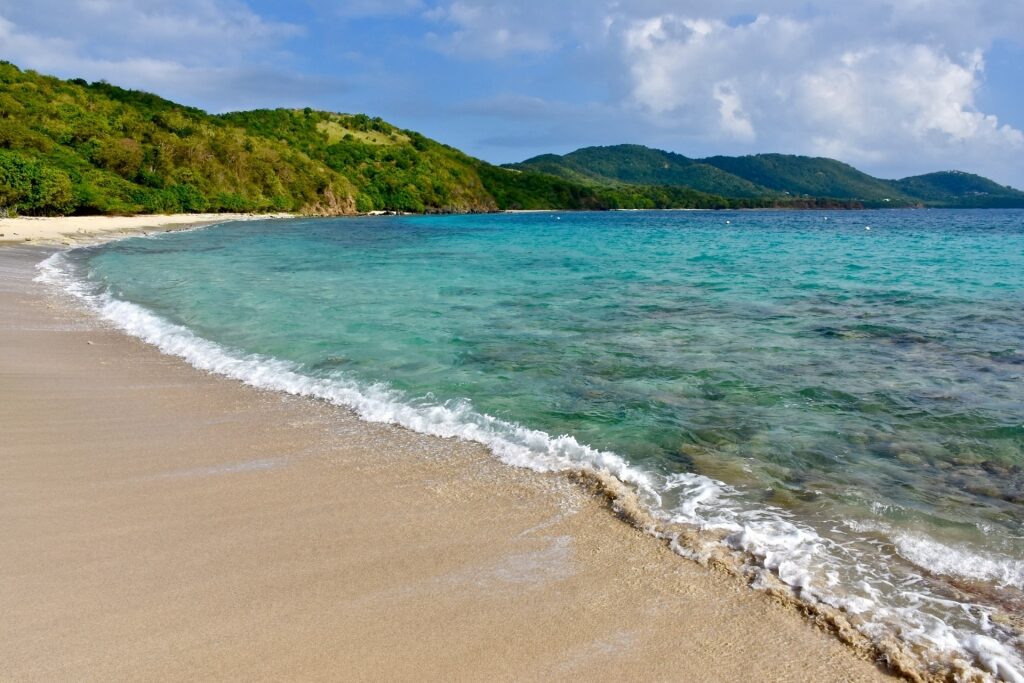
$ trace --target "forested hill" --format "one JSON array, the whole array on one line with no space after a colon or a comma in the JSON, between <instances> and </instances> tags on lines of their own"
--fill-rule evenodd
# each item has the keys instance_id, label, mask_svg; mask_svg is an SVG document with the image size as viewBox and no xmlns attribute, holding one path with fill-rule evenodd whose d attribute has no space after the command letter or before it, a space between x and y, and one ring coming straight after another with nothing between
<instances>
[{"instance_id":1,"label":"forested hill","mask_svg":"<svg viewBox=\"0 0 1024 683\"><path fill-rule=\"evenodd\" d=\"M684 188L632 186L628 188L598 187L535 172L504 169L473 158L412 131L401 130L377 118L306 110L264 110L215 116L147 93L123 89L103 82L56 79L0 62L0 210L29 215L162 213L209 211L284 211L331 215L382 210L417 212L462 212L507 209L716 208L734 205L729 200Z\"/></svg>"},{"instance_id":2,"label":"forested hill","mask_svg":"<svg viewBox=\"0 0 1024 683\"><path fill-rule=\"evenodd\" d=\"M951 171L893 180L875 178L849 165L832 159L778 154L763 154L739 157L718 156L699 159L637 145L584 148L562 156L547 154L508 166L515 169L539 171L580 182L602 185L640 184L687 187L708 193L734 197L830 198L855 202L868 206L1004 207L1024 207L1024 193L973 174Z\"/></svg>"},{"instance_id":3,"label":"forested hill","mask_svg":"<svg viewBox=\"0 0 1024 683\"><path fill-rule=\"evenodd\" d=\"M969 174L934 174L892 182L874 179L836 161L776 155L698 160L637 146L585 149L566 156L547 155L508 168L492 165L413 132L365 115L279 109L214 115L143 92L123 89L107 83L49 77L0 61L0 212L32 215L287 211L308 214L335 215L384 210L411 212L475 212L508 209L590 209L812 207L844 208L896 205L1024 205L1024 195Z\"/></svg>"},{"instance_id":4,"label":"forested hill","mask_svg":"<svg viewBox=\"0 0 1024 683\"><path fill-rule=\"evenodd\" d=\"M682 155L649 148L639 145L620 145L612 147L587 147L562 156L551 154L538 156L518 164L511 164L508 168L539 171L583 183L683 186L713 194L732 197L760 197L776 194L768 188L749 181L708 164L700 163Z\"/></svg>"},{"instance_id":5,"label":"forested hill","mask_svg":"<svg viewBox=\"0 0 1024 683\"><path fill-rule=\"evenodd\" d=\"M893 181L893 185L906 194L919 199L927 204L938 205L950 205L970 207L1000 206L1007 207L1024 207L1024 193L975 174L958 171L946 171L915 176Z\"/></svg>"}]
</instances>

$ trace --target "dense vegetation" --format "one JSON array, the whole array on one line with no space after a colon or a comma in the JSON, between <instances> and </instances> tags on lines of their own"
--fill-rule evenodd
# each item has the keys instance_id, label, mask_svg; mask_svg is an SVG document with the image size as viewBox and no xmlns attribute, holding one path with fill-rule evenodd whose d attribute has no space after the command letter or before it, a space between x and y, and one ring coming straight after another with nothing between
<instances>
[{"instance_id":1,"label":"dense vegetation","mask_svg":"<svg viewBox=\"0 0 1024 683\"><path fill-rule=\"evenodd\" d=\"M973 174L957 171L946 171L905 178L894 182L895 186L905 193L929 204L969 207L998 207L1011 208L1024 206L1024 193L1009 187L1002 186L986 178Z\"/></svg>"},{"instance_id":2,"label":"dense vegetation","mask_svg":"<svg viewBox=\"0 0 1024 683\"><path fill-rule=\"evenodd\" d=\"M387 210L418 212L443 211L485 211L498 209L496 203L484 187L476 170L477 161L458 151L435 142L415 132L398 129L380 119L361 115L332 114L309 109L297 111L279 109L233 113L219 117L222 121L241 128L254 137L278 140L348 179L355 188L356 209L360 211Z\"/></svg>"},{"instance_id":3,"label":"dense vegetation","mask_svg":"<svg viewBox=\"0 0 1024 683\"><path fill-rule=\"evenodd\" d=\"M875 178L833 159L774 154L697 159L636 145L585 148L562 156L547 154L508 167L523 170L534 170L581 182L601 185L650 184L690 188L734 198L753 198L752 204L765 205L774 201L781 206L794 206L806 201L817 207L828 202L875 207L901 206L1024 207L1024 193L975 175L953 171L913 177L895 181Z\"/></svg>"},{"instance_id":4,"label":"dense vegetation","mask_svg":"<svg viewBox=\"0 0 1024 683\"><path fill-rule=\"evenodd\" d=\"M66 81L21 71L7 62L0 65L0 205L27 214L109 213L216 211L276 211L341 212L351 206L351 183L284 143L267 139L255 140L242 130L197 110L177 105L150 94L124 90L104 83Z\"/></svg>"},{"instance_id":5,"label":"dense vegetation","mask_svg":"<svg viewBox=\"0 0 1024 683\"><path fill-rule=\"evenodd\" d=\"M904 204L913 203L913 198L905 196L886 181L874 178L844 163L830 159L777 154L762 154L742 157L727 157L719 156L707 158L705 162L726 172L755 183L772 191L802 196L820 196L853 198L870 203L889 201Z\"/></svg>"},{"instance_id":6,"label":"dense vegetation","mask_svg":"<svg viewBox=\"0 0 1024 683\"><path fill-rule=\"evenodd\" d=\"M698 160L633 145L584 149L565 156L547 155L508 167L493 166L415 132L397 128L376 117L305 110L262 110L214 116L143 92L123 89L106 83L55 79L0 61L0 210L32 215L290 211L311 214L343 214L381 210L416 212L492 211L502 209L598 209L798 207L850 207L893 204L1024 205L1024 195L977 176L956 173L934 174L892 182L875 179L837 161L776 155Z\"/></svg>"},{"instance_id":7,"label":"dense vegetation","mask_svg":"<svg viewBox=\"0 0 1024 683\"><path fill-rule=\"evenodd\" d=\"M587 147L562 156L549 154L536 157L510 167L522 170L534 170L554 175L578 182L604 185L627 184L654 185L687 187L706 193L736 198L766 197L775 194L767 188L750 182L708 164L700 163L681 155L636 145L620 145L612 147Z\"/></svg>"},{"instance_id":8,"label":"dense vegetation","mask_svg":"<svg viewBox=\"0 0 1024 683\"><path fill-rule=\"evenodd\" d=\"M521 172L495 167L411 131L399 129L377 118L303 110L264 110L215 116L142 92L127 90L101 82L67 81L22 70L6 62L0 63L0 208L28 215L224 211L287 211L317 214L341 214L379 210L418 212L491 211L508 208L538 209L542 208L585 209L728 206L729 201L688 189L594 187L535 172Z\"/></svg>"}]
</instances>

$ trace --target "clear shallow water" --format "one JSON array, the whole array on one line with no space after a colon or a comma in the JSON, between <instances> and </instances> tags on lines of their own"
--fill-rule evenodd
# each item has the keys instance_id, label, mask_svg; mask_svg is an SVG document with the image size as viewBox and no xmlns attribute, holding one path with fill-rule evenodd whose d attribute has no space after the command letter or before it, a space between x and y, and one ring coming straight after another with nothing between
<instances>
[{"instance_id":1,"label":"clear shallow water","mask_svg":"<svg viewBox=\"0 0 1024 683\"><path fill-rule=\"evenodd\" d=\"M1024 609L1024 219L1021 211L884 212L656 212L414 217L240 223L75 251L60 264L122 324L198 364L274 388L311 393L352 405L370 419L389 419L423 431L481 439L507 461L551 470L590 461L631 482L664 522L693 525L724 537L722 543L778 576L804 598L841 607L862 631L878 639L894 633L933 660L938 650L959 655L1012 681L1021 669L1022 644L1014 627Z\"/></svg>"}]
</instances>

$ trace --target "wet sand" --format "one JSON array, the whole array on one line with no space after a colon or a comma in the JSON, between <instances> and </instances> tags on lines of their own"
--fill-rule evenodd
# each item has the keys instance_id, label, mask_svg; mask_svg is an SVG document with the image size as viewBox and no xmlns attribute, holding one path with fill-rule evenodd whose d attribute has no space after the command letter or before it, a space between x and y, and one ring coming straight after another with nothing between
<instances>
[{"instance_id":1,"label":"wet sand","mask_svg":"<svg viewBox=\"0 0 1024 683\"><path fill-rule=\"evenodd\" d=\"M0 634L0 680L565 680L873 681L889 677L790 608L748 588L735 577L699 566L615 517L603 502L562 475L542 475L501 466L480 446L359 421L346 411L315 401L282 396L202 373L96 321L31 279L42 248L0 248Z\"/></svg>"}]
</instances>

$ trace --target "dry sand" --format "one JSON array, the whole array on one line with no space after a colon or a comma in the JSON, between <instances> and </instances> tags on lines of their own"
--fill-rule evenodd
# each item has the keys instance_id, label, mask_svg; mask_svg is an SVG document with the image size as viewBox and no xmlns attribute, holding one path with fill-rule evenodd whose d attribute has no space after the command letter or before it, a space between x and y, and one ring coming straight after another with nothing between
<instances>
[{"instance_id":1,"label":"dry sand","mask_svg":"<svg viewBox=\"0 0 1024 683\"><path fill-rule=\"evenodd\" d=\"M202 373L106 327L30 280L43 249L11 246L0 254L0 680L481 680L872 681L888 677L796 613L728 576L680 559L659 542L624 523L566 477L515 470L499 464L481 447L361 422L347 412L319 402L268 393Z\"/></svg>"},{"instance_id":2,"label":"dry sand","mask_svg":"<svg viewBox=\"0 0 1024 683\"><path fill-rule=\"evenodd\" d=\"M81 243L91 243L104 239L120 238L126 235L178 230L230 220L245 220L290 217L290 214L234 214L207 213L195 214L120 216L44 217L39 218L25 217L0 219L0 243L22 243L66 246Z\"/></svg>"}]
</instances>

